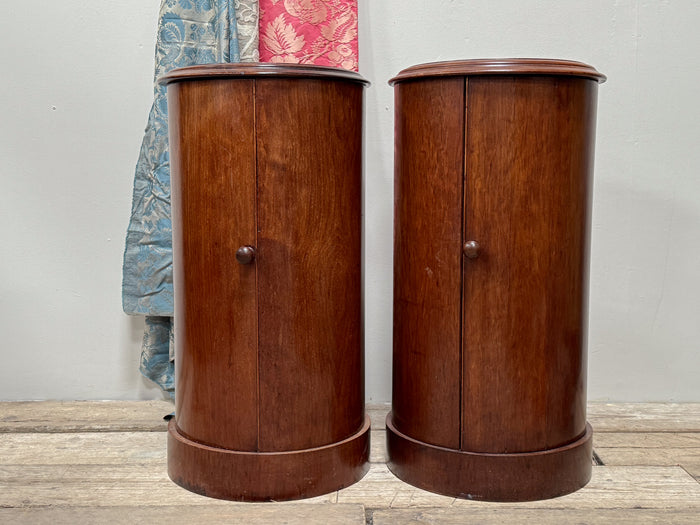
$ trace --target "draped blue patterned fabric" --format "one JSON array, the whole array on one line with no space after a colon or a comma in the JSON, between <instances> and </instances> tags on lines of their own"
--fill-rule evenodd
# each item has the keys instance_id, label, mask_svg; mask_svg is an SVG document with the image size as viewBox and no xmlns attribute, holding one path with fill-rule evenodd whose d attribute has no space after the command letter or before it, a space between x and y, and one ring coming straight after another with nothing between
<instances>
[{"instance_id":1,"label":"draped blue patterned fabric","mask_svg":"<svg viewBox=\"0 0 700 525\"><path fill-rule=\"evenodd\" d=\"M127 232L124 258L122 298L124 311L129 314L147 315L141 363L141 372L173 395L173 367L171 359L171 318L173 313L172 246L172 227L170 215L170 175L169 166L166 88L157 84L159 78L174 68L207 63L240 61L239 55L234 0L161 0L155 59L154 100L149 116L135 174L131 217Z\"/></svg>"}]
</instances>

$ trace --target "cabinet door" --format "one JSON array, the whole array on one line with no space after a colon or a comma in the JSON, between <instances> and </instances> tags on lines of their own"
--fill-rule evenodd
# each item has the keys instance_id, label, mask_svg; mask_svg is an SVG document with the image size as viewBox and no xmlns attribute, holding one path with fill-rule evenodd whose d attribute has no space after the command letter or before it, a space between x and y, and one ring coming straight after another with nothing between
<instances>
[{"instance_id":1,"label":"cabinet door","mask_svg":"<svg viewBox=\"0 0 700 525\"><path fill-rule=\"evenodd\" d=\"M403 82L396 86L396 113L395 126L396 148L394 263L393 391L392 418L398 430L424 442L459 449L460 431L460 355L462 195L463 188L464 102L465 83L463 78L444 78L436 80Z\"/></svg>"},{"instance_id":2,"label":"cabinet door","mask_svg":"<svg viewBox=\"0 0 700 525\"><path fill-rule=\"evenodd\" d=\"M258 271L260 407L259 439L261 451L297 450L332 443L348 437L361 428L364 414L361 257L362 143L362 86L350 82L303 79L258 79L256 83L256 115L258 162Z\"/></svg>"},{"instance_id":3,"label":"cabinet door","mask_svg":"<svg viewBox=\"0 0 700 525\"><path fill-rule=\"evenodd\" d=\"M569 443L585 431L585 342L587 295L590 179L593 155L596 82L585 78L533 77L481 77L468 80L464 240L476 240L482 248L477 258L464 260L463 331L462 448L469 451L499 453L542 450Z\"/></svg>"},{"instance_id":4,"label":"cabinet door","mask_svg":"<svg viewBox=\"0 0 700 525\"><path fill-rule=\"evenodd\" d=\"M239 265L234 255L241 245L255 245L255 147L253 107L253 80L208 80L174 83L169 87L170 141L171 166L175 295L176 383L176 405L177 423L182 433L199 442L236 450L257 450L257 353L256 274L255 265Z\"/></svg>"}]
</instances>

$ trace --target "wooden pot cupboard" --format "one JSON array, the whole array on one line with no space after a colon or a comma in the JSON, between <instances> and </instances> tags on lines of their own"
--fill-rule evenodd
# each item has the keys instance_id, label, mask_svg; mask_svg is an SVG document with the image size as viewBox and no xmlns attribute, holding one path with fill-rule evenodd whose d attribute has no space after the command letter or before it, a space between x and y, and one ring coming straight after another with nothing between
<instances>
[{"instance_id":1,"label":"wooden pot cupboard","mask_svg":"<svg viewBox=\"0 0 700 525\"><path fill-rule=\"evenodd\" d=\"M244 501L288 500L315 496L345 487L359 480L368 470L369 418L365 415L362 304L362 122L364 79L355 73L325 67L263 64L217 64L177 69L163 77L168 92L173 229L176 362L176 415L168 427L168 473L174 482L190 490L211 497Z\"/></svg>"},{"instance_id":2,"label":"wooden pot cupboard","mask_svg":"<svg viewBox=\"0 0 700 525\"><path fill-rule=\"evenodd\" d=\"M395 191L393 405L387 420L389 467L397 477L424 489L460 498L502 501L545 499L575 491L590 480L592 460L591 428L586 421L586 345L590 212L597 88L606 78L588 65L571 61L513 59L505 60L473 60L425 64L406 69L389 82L395 87Z\"/></svg>"}]
</instances>

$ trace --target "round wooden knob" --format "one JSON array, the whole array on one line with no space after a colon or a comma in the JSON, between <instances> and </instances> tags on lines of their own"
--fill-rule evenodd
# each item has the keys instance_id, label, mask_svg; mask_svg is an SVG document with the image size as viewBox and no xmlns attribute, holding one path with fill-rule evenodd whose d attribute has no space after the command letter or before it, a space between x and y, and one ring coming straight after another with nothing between
<instances>
[{"instance_id":1,"label":"round wooden knob","mask_svg":"<svg viewBox=\"0 0 700 525\"><path fill-rule=\"evenodd\" d=\"M473 241L468 241L464 243L463 248L463 252L465 256L471 259L474 259L478 257L480 252L480 246L478 242L471 240Z\"/></svg>"},{"instance_id":2,"label":"round wooden knob","mask_svg":"<svg viewBox=\"0 0 700 525\"><path fill-rule=\"evenodd\" d=\"M239 248L236 252L235 256L237 261L241 264L250 264L254 261L255 257L255 248L248 245L246 245Z\"/></svg>"}]
</instances>

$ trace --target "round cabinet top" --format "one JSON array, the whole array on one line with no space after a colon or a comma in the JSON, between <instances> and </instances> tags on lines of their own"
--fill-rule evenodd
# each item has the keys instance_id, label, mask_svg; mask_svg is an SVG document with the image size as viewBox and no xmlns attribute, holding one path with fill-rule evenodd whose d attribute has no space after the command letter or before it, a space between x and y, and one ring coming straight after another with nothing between
<instances>
[{"instance_id":1,"label":"round cabinet top","mask_svg":"<svg viewBox=\"0 0 700 525\"><path fill-rule=\"evenodd\" d=\"M191 66L175 69L164 75L157 81L161 84L167 84L180 81L231 78L260 78L265 77L340 80L354 82L364 85L369 85L369 82L356 72L343 69L323 66L315 66L295 64L249 63L217 63Z\"/></svg>"},{"instance_id":2,"label":"round cabinet top","mask_svg":"<svg viewBox=\"0 0 700 525\"><path fill-rule=\"evenodd\" d=\"M577 61L546 59L513 58L509 59L482 59L436 62L417 65L403 70L395 77L389 80L390 86L401 81L450 76L519 75L533 75L581 77L595 80L600 83L605 81L606 77L591 66Z\"/></svg>"}]
</instances>

